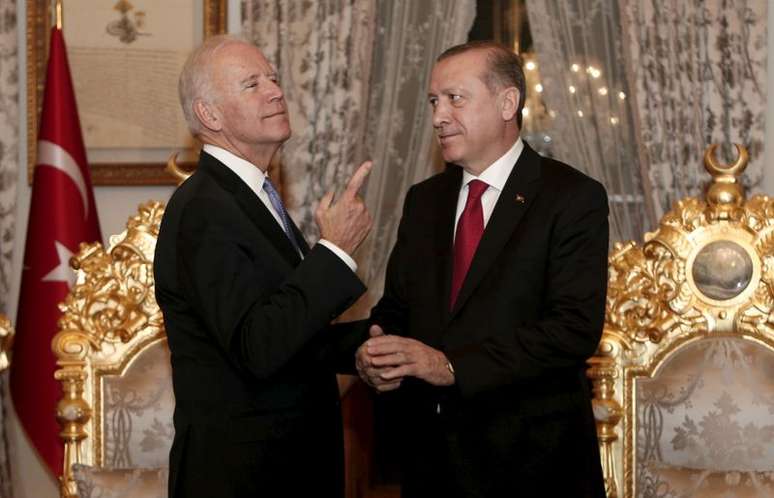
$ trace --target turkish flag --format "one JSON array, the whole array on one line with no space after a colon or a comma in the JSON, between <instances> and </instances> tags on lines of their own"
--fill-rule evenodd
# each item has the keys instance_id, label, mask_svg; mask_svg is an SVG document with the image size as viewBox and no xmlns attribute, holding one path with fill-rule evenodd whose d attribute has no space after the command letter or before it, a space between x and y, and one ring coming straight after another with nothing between
<instances>
[{"instance_id":1,"label":"turkish flag","mask_svg":"<svg viewBox=\"0 0 774 498\"><path fill-rule=\"evenodd\" d=\"M30 440L54 475L60 475L63 468L63 444L59 436L60 429L55 417L57 403L62 394L61 385L53 378L56 367L51 345L61 313L57 305L64 300L75 279L75 274L69 266L69 258L78 251L79 243L101 241L99 224L63 37L60 29L52 28L49 56L32 190L15 338L10 378L11 394L16 412Z\"/></svg>"}]
</instances>

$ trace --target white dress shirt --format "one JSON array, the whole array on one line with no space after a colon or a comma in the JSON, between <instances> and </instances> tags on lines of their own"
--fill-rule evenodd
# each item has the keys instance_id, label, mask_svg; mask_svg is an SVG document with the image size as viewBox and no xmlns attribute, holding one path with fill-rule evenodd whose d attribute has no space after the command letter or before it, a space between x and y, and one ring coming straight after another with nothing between
<instances>
[{"instance_id":1,"label":"white dress shirt","mask_svg":"<svg viewBox=\"0 0 774 498\"><path fill-rule=\"evenodd\" d=\"M519 137L512 147L502 156L488 167L477 177L463 170L462 184L458 198L455 221L455 240L456 238L456 227L467 201L469 184L472 180L477 179L486 183L488 187L481 197L481 201L484 219L484 227L486 227L504 186L523 150L524 146L522 139Z\"/></svg>"},{"instance_id":2,"label":"white dress shirt","mask_svg":"<svg viewBox=\"0 0 774 498\"><path fill-rule=\"evenodd\" d=\"M256 195L270 212L284 233L284 227L280 215L274 208L263 186L266 176L264 172L259 168L246 160L220 147L210 144L204 144L203 151L209 154L217 159L236 174ZM357 270L357 264L348 254L332 242L321 238L318 242L330 250L336 255L354 272Z\"/></svg>"}]
</instances>

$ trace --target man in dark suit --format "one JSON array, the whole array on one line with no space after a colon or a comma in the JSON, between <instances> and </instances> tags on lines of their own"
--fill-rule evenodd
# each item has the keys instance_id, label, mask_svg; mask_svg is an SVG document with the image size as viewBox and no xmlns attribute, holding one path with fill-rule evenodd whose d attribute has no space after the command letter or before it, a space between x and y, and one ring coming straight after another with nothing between
<instances>
[{"instance_id":1,"label":"man in dark suit","mask_svg":"<svg viewBox=\"0 0 774 498\"><path fill-rule=\"evenodd\" d=\"M189 497L316 496L341 497L343 486L343 442L335 372L340 351L347 351L350 364L360 337L343 326L333 327L328 324L365 291L350 256L370 230L371 220L357 192L371 165L364 162L335 204L332 193L324 197L315 216L323 238L310 250L265 173L273 155L291 134L286 105L275 71L257 47L232 37L222 36L209 39L188 59L180 78L180 98L190 129L204 144L197 170L173 195L167 206L158 237L154 265L157 301L163 312L171 354L176 407L174 416L175 436L170 456L169 497Z\"/></svg>"},{"instance_id":2,"label":"man in dark suit","mask_svg":"<svg viewBox=\"0 0 774 498\"><path fill-rule=\"evenodd\" d=\"M588 384L584 375L585 361L595 350L603 328L608 240L607 199L602 185L563 163L539 156L519 136L526 87L520 59L507 48L491 43L471 43L449 49L439 57L432 73L429 94L433 123L448 170L412 187L407 194L396 243L388 264L384 296L372 311L373 337L357 351L358 368L367 383L397 399L396 425L403 438L403 496L412 498L455 497L604 497L604 489Z\"/></svg>"}]
</instances>

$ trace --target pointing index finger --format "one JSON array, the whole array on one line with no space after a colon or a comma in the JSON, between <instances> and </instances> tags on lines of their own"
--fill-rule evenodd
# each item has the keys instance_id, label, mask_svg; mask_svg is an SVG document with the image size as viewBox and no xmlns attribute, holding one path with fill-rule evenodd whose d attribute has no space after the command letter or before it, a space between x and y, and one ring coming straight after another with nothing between
<instances>
[{"instance_id":1,"label":"pointing index finger","mask_svg":"<svg viewBox=\"0 0 774 498\"><path fill-rule=\"evenodd\" d=\"M359 191L368 175L373 165L372 161L369 160L362 163L351 177L343 194L353 197Z\"/></svg>"}]
</instances>

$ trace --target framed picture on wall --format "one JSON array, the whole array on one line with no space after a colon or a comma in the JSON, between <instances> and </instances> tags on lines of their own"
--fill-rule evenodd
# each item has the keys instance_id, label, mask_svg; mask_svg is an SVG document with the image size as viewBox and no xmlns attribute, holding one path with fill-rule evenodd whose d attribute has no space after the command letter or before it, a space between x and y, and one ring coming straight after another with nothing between
<instances>
[{"instance_id":1,"label":"framed picture on wall","mask_svg":"<svg viewBox=\"0 0 774 498\"><path fill-rule=\"evenodd\" d=\"M178 100L177 79L185 59L204 38L226 31L226 0L63 0L63 30L83 135L93 183L97 185L150 185L173 184L177 181L163 169L171 152L181 152L178 161L183 166L196 160L198 145L188 132ZM27 0L27 115L28 177L30 181L36 160L36 146L54 4L54 0Z\"/></svg>"}]
</instances>

